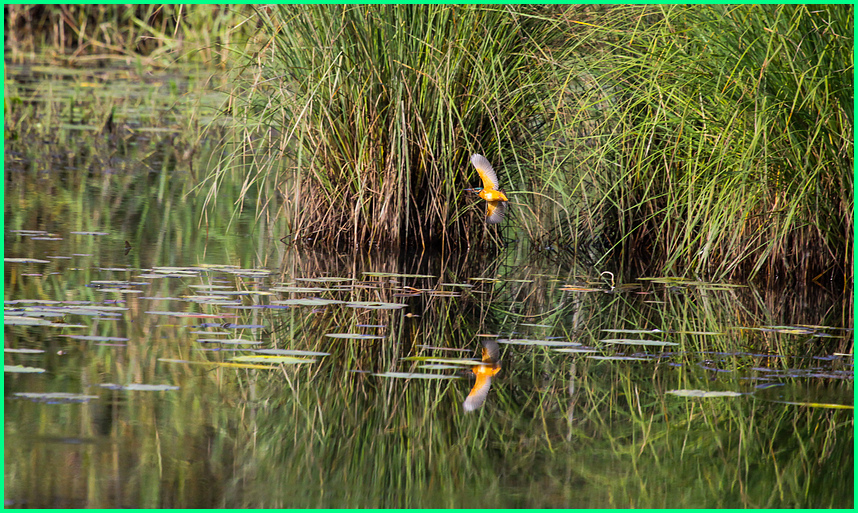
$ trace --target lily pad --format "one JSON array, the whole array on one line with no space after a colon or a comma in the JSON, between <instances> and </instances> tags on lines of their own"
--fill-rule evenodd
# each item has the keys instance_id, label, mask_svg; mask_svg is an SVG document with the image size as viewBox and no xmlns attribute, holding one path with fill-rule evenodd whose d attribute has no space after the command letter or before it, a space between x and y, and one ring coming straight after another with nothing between
<instances>
[{"instance_id":1,"label":"lily pad","mask_svg":"<svg viewBox=\"0 0 858 513\"><path fill-rule=\"evenodd\" d=\"M670 390L665 393L685 397L700 397L704 398L719 397L736 397L744 395L743 393L730 391L706 391L694 389L678 389L676 390Z\"/></svg>"},{"instance_id":2,"label":"lily pad","mask_svg":"<svg viewBox=\"0 0 858 513\"><path fill-rule=\"evenodd\" d=\"M381 339L385 338L384 336L363 334L349 333L333 333L325 335L326 337L340 339L348 339L371 340Z\"/></svg>"},{"instance_id":3,"label":"lily pad","mask_svg":"<svg viewBox=\"0 0 858 513\"><path fill-rule=\"evenodd\" d=\"M238 338L234 339L198 339L197 342L200 343L213 343L224 344L247 345L254 345L263 344L262 341L249 340Z\"/></svg>"},{"instance_id":4,"label":"lily pad","mask_svg":"<svg viewBox=\"0 0 858 513\"><path fill-rule=\"evenodd\" d=\"M354 302L352 303L348 303L344 306L351 308L363 308L368 309L389 310L400 309L409 305L401 303L371 302Z\"/></svg>"},{"instance_id":5,"label":"lily pad","mask_svg":"<svg viewBox=\"0 0 858 513\"><path fill-rule=\"evenodd\" d=\"M639 334L644 334L663 333L663 331L659 329L654 328L652 329L602 329L603 332L610 333L616 333Z\"/></svg>"},{"instance_id":6,"label":"lily pad","mask_svg":"<svg viewBox=\"0 0 858 513\"><path fill-rule=\"evenodd\" d=\"M434 379L438 380L445 379L458 379L460 376L439 374L423 373L399 372L387 372L383 373L374 373L373 376L401 379L428 379L432 380Z\"/></svg>"},{"instance_id":7,"label":"lily pad","mask_svg":"<svg viewBox=\"0 0 858 513\"><path fill-rule=\"evenodd\" d=\"M106 383L104 384L99 384L99 386L113 390L140 391L163 391L178 390L180 386L168 385L138 384L133 384L121 385L110 383Z\"/></svg>"},{"instance_id":8,"label":"lily pad","mask_svg":"<svg viewBox=\"0 0 858 513\"><path fill-rule=\"evenodd\" d=\"M272 349L258 349L256 350L251 350L255 353L285 356L328 356L332 353L304 350Z\"/></svg>"},{"instance_id":9,"label":"lily pad","mask_svg":"<svg viewBox=\"0 0 858 513\"><path fill-rule=\"evenodd\" d=\"M4 325L33 326L50 326L52 323L46 319L23 316L4 315Z\"/></svg>"},{"instance_id":10,"label":"lily pad","mask_svg":"<svg viewBox=\"0 0 858 513\"><path fill-rule=\"evenodd\" d=\"M422 364L417 366L418 368L426 370L450 370L455 369L457 370L462 368L456 365L443 364L437 363L431 363L429 364Z\"/></svg>"},{"instance_id":11,"label":"lily pad","mask_svg":"<svg viewBox=\"0 0 858 513\"><path fill-rule=\"evenodd\" d=\"M654 340L632 339L605 339L600 341L609 344L632 345L659 346L676 346L680 344L674 342Z\"/></svg>"},{"instance_id":12,"label":"lily pad","mask_svg":"<svg viewBox=\"0 0 858 513\"><path fill-rule=\"evenodd\" d=\"M56 392L54 393L28 393L22 392L13 394L16 397L30 400L35 402L54 403L87 402L93 399L98 399L100 396L71 393Z\"/></svg>"},{"instance_id":13,"label":"lily pad","mask_svg":"<svg viewBox=\"0 0 858 513\"><path fill-rule=\"evenodd\" d=\"M617 355L615 356L587 356L587 358L597 360L605 360L628 361L648 361L652 360L651 358L643 357L629 356Z\"/></svg>"},{"instance_id":14,"label":"lily pad","mask_svg":"<svg viewBox=\"0 0 858 513\"><path fill-rule=\"evenodd\" d=\"M498 339L497 342L504 344L537 346L552 347L561 347L578 346L582 345L581 343L555 340L542 340L520 339Z\"/></svg>"},{"instance_id":15,"label":"lily pad","mask_svg":"<svg viewBox=\"0 0 858 513\"><path fill-rule=\"evenodd\" d=\"M345 304L345 301L328 299L314 298L295 298L297 299L277 300L271 301L271 304L275 305L292 306L323 306L339 304Z\"/></svg>"},{"instance_id":16,"label":"lily pad","mask_svg":"<svg viewBox=\"0 0 858 513\"><path fill-rule=\"evenodd\" d=\"M74 335L59 335L68 338L79 340L105 342L116 341L128 341L129 338L120 337L100 336Z\"/></svg>"},{"instance_id":17,"label":"lily pad","mask_svg":"<svg viewBox=\"0 0 858 513\"><path fill-rule=\"evenodd\" d=\"M248 363L288 364L293 364L312 363L316 362L316 359L310 358L301 358L293 356L273 355L247 355L243 356L240 356L230 359L235 362Z\"/></svg>"},{"instance_id":18,"label":"lily pad","mask_svg":"<svg viewBox=\"0 0 858 513\"><path fill-rule=\"evenodd\" d=\"M42 368L22 366L20 365L4 365L4 372L15 373L44 373L46 370Z\"/></svg>"}]
</instances>

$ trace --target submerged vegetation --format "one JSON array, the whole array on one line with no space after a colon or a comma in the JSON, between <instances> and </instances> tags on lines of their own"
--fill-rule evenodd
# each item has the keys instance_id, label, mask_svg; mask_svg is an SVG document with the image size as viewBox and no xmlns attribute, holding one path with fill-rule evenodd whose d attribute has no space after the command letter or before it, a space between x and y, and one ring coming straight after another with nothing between
<instances>
[{"instance_id":1,"label":"submerged vegetation","mask_svg":"<svg viewBox=\"0 0 858 513\"><path fill-rule=\"evenodd\" d=\"M486 154L511 194L512 206L506 234L535 242L534 247L570 252L601 264L616 254L636 272L692 273L714 276L793 276L803 281L851 273L852 217L852 6L635 6L629 7L437 6L319 6L282 6L257 12L268 38L248 60L249 77L235 92L231 110L244 130L239 148L230 148L211 180L212 199L226 172L246 172L248 183L274 181L280 185L282 207L292 226L289 240L364 245L375 243L462 246L492 232L477 221L479 213L461 192L477 178L467 164L470 153Z\"/></svg>"}]
</instances>

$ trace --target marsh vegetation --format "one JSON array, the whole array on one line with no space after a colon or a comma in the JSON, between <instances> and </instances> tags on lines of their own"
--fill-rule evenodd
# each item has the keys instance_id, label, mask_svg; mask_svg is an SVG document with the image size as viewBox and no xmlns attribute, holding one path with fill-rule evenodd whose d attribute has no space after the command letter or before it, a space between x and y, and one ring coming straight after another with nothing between
<instances>
[{"instance_id":1,"label":"marsh vegetation","mask_svg":"<svg viewBox=\"0 0 858 513\"><path fill-rule=\"evenodd\" d=\"M6 507L852 507L854 503L852 231L852 6L273 6L269 8L201 6L6 6L4 303ZM485 225L485 203L463 193L480 182L469 160L473 152L488 156L512 205L502 224ZM498 341L501 363L484 403L467 413L463 405L485 340Z\"/></svg>"}]
</instances>

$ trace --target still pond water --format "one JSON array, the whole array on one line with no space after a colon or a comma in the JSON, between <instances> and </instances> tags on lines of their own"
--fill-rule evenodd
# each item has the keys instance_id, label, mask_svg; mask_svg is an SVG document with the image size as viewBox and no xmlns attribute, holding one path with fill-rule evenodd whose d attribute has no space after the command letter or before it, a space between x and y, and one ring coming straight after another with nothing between
<instances>
[{"instance_id":1,"label":"still pond water","mask_svg":"<svg viewBox=\"0 0 858 513\"><path fill-rule=\"evenodd\" d=\"M409 254L372 251L340 252L281 244L286 227L282 219L230 214L240 183L224 186L223 199L201 227L202 196L191 190L214 152L204 144L192 153L182 151L182 122L162 113L182 111L193 86L188 77L142 80L131 70L115 70L100 90L86 74L9 66L7 96L16 95L33 108L31 121L16 121L5 148L4 268L5 374L5 499L7 507L487 507L570 508L657 507L853 507L853 422L852 289L827 282L817 287L764 290L745 283L711 283L654 276L615 278L568 259L530 253L522 242L503 249L474 247L468 254ZM489 341L499 341L500 370L490 381L485 402L471 413L462 404L475 382L471 372ZM113 139L80 121L87 108L112 102L125 131ZM91 83L85 92L68 84Z\"/></svg>"}]
</instances>

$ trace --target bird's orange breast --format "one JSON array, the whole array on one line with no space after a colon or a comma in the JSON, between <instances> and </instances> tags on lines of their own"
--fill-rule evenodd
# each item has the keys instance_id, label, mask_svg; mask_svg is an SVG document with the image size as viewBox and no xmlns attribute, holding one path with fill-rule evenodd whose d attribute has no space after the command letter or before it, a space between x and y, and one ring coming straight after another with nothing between
<instances>
[{"instance_id":1,"label":"bird's orange breast","mask_svg":"<svg viewBox=\"0 0 858 513\"><path fill-rule=\"evenodd\" d=\"M508 201L507 196L501 191L495 190L483 189L479 192L479 196L483 199L487 201Z\"/></svg>"}]
</instances>

